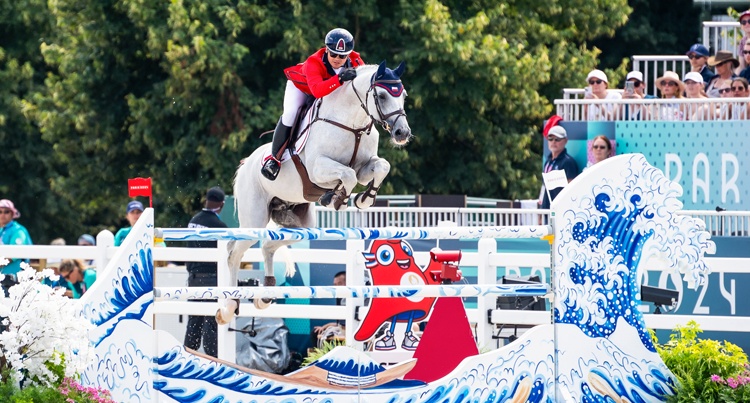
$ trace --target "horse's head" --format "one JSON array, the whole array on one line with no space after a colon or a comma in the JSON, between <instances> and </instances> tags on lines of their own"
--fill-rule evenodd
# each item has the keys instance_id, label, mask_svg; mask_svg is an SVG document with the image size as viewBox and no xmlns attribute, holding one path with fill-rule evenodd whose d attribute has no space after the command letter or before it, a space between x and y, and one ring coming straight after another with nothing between
<instances>
[{"instance_id":1,"label":"horse's head","mask_svg":"<svg viewBox=\"0 0 750 403\"><path fill-rule=\"evenodd\" d=\"M384 128L390 134L392 143L398 146L402 146L408 143L412 136L404 109L404 102L406 93L400 78L405 69L404 61L394 70L386 67L386 62L382 61L377 70L369 79L371 84L367 93L372 92L372 97L367 96L366 107L370 116Z\"/></svg>"}]
</instances>

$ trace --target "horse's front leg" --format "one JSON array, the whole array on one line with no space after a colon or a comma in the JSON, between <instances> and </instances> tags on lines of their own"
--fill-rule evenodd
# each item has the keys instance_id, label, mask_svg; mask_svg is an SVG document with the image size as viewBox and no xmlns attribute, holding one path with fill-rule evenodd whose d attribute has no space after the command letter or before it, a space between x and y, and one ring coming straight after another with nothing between
<instances>
[{"instance_id":1,"label":"horse's front leg","mask_svg":"<svg viewBox=\"0 0 750 403\"><path fill-rule=\"evenodd\" d=\"M362 167L359 171L358 179L360 183L368 187L364 192L357 195L354 200L354 205L361 210L372 206L374 202L378 191L382 183L390 170L390 163L384 159L374 155L367 164Z\"/></svg>"},{"instance_id":2,"label":"horse's front leg","mask_svg":"<svg viewBox=\"0 0 750 403\"><path fill-rule=\"evenodd\" d=\"M346 203L351 192L357 184L357 177L356 173L353 169L327 157L318 157L315 161L313 168L310 173L310 178L312 182L320 184L329 183L339 183L330 201L320 201L324 207L331 207L337 210L343 210L347 207Z\"/></svg>"}]
</instances>

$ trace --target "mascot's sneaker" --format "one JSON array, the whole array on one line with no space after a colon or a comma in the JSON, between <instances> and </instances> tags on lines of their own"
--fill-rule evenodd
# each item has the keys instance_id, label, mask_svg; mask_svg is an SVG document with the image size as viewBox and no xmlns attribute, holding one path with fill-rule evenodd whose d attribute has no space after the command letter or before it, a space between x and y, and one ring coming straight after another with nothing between
<instances>
[{"instance_id":1,"label":"mascot's sneaker","mask_svg":"<svg viewBox=\"0 0 750 403\"><path fill-rule=\"evenodd\" d=\"M268 158L261 169L261 172L264 177L273 182L277 177L279 173L280 169L280 162L274 158Z\"/></svg>"},{"instance_id":2,"label":"mascot's sneaker","mask_svg":"<svg viewBox=\"0 0 750 403\"><path fill-rule=\"evenodd\" d=\"M382 351L394 350L396 347L395 340L392 333L389 330L384 337L375 343L375 350Z\"/></svg>"},{"instance_id":3,"label":"mascot's sneaker","mask_svg":"<svg viewBox=\"0 0 750 403\"><path fill-rule=\"evenodd\" d=\"M412 332L406 332L405 335L404 339L401 346L404 350L413 351L418 347L419 339L414 336Z\"/></svg>"}]
</instances>

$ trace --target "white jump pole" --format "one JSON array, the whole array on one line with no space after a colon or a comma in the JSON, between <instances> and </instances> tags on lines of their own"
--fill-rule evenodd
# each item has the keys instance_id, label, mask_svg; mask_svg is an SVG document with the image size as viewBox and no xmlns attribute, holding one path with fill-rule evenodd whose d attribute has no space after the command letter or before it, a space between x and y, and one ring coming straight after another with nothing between
<instances>
[{"instance_id":1,"label":"white jump pole","mask_svg":"<svg viewBox=\"0 0 750 403\"><path fill-rule=\"evenodd\" d=\"M324 298L396 298L419 297L481 297L493 295L498 296L537 296L546 294L549 290L549 286L545 284L533 285L515 285L511 284L483 285L457 284L443 284L439 285L411 286L318 286L250 287L159 287L154 289L154 295L157 300L214 299L293 298L303 298L307 299Z\"/></svg>"},{"instance_id":2,"label":"white jump pole","mask_svg":"<svg viewBox=\"0 0 750 403\"><path fill-rule=\"evenodd\" d=\"M243 228L219 229L209 228L201 229L167 228L155 229L155 236L171 241L239 240L353 240L398 239L451 239L514 238L539 238L552 234L552 226L544 225L537 226L498 226L476 227L426 227L404 228L285 228L277 229L255 228Z\"/></svg>"}]
</instances>

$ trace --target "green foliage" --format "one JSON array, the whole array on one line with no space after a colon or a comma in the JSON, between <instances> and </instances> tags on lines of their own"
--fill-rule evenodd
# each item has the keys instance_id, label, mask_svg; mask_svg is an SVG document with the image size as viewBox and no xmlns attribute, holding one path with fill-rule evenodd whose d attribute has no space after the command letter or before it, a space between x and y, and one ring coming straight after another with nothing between
<instances>
[{"instance_id":1,"label":"green foliage","mask_svg":"<svg viewBox=\"0 0 750 403\"><path fill-rule=\"evenodd\" d=\"M345 341L333 340L331 341L324 341L321 348L313 348L308 351L308 354L302 362L301 366L307 366L318 360L318 359L331 351L336 347L345 345Z\"/></svg>"},{"instance_id":2,"label":"green foliage","mask_svg":"<svg viewBox=\"0 0 750 403\"><path fill-rule=\"evenodd\" d=\"M57 382L50 385L36 384L28 386L17 387L12 380L0 382L0 401L7 403L114 403L110 395L109 391L98 388L90 388L84 387L74 380L60 376ZM64 363L61 370L60 365L53 365L48 363L48 367L56 373L64 373ZM7 372L1 379L8 379Z\"/></svg>"},{"instance_id":3,"label":"green foliage","mask_svg":"<svg viewBox=\"0 0 750 403\"><path fill-rule=\"evenodd\" d=\"M702 332L695 321L690 321L684 326L678 326L670 336L670 341L663 345L658 345L654 335L654 341L657 346L657 350L662 359L679 381L679 385L676 395L669 397L668 402L678 403L709 402L725 402L719 397L728 387L712 380L712 375L724 378L736 377L744 371L748 362L748 358L741 348L729 342L719 342L714 340L698 339L698 334Z\"/></svg>"},{"instance_id":4,"label":"green foliage","mask_svg":"<svg viewBox=\"0 0 750 403\"><path fill-rule=\"evenodd\" d=\"M347 0L346 6L329 0L314 2L269 2L210 0L147 2L140 0L22 0L0 5L0 65L0 148L6 151L0 173L0 192L17 203L36 243L45 243L59 235L73 241L83 232L96 233L104 228L114 231L125 224L126 178L153 177L157 226L185 226L208 186L219 185L230 193L232 178L239 161L263 142L256 135L272 128L281 112L285 79L282 69L299 62L321 46L325 32L339 25L355 34L356 48L370 64L386 59L391 67L406 60L407 114L416 139L404 149L394 149L383 137L380 154L391 162L392 170L381 191L386 194L422 193L457 194L505 198L534 198L540 186L541 122L553 113L552 99L559 97L561 88L582 85L587 72L598 65L599 50L587 44L596 38L609 38L627 22L631 9L626 0L551 0L544 3L440 0ZM609 71L614 81L625 73L622 63Z\"/></svg>"}]
</instances>

